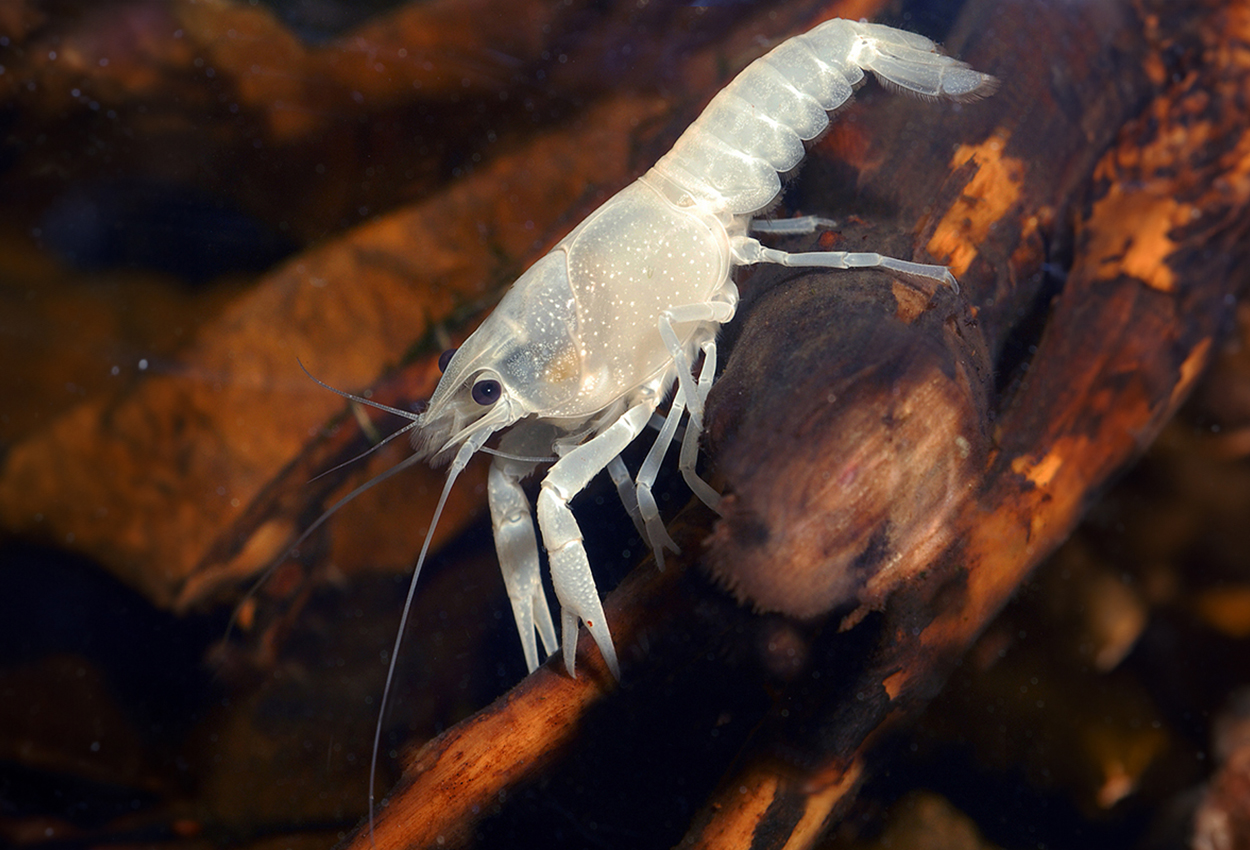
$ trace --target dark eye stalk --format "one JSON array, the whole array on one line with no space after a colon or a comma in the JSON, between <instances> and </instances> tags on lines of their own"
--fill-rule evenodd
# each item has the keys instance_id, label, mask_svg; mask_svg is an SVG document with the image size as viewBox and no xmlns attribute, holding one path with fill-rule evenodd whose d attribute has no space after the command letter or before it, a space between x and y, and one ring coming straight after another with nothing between
<instances>
[{"instance_id":1,"label":"dark eye stalk","mask_svg":"<svg viewBox=\"0 0 1250 850\"><path fill-rule=\"evenodd\" d=\"M500 382L493 379L484 379L476 382L472 387L471 394L474 401L480 405L487 406L494 404L501 397L502 389Z\"/></svg>"},{"instance_id":2,"label":"dark eye stalk","mask_svg":"<svg viewBox=\"0 0 1250 850\"><path fill-rule=\"evenodd\" d=\"M440 373L445 373L446 369L457 350L453 348L444 351L440 355L437 363Z\"/></svg>"}]
</instances>

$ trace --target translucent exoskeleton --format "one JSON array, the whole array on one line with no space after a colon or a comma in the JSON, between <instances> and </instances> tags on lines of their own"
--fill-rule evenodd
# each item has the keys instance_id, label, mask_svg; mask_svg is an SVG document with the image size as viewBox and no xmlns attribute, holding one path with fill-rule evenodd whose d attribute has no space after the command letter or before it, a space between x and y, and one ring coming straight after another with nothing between
<instances>
[{"instance_id":1,"label":"translucent exoskeleton","mask_svg":"<svg viewBox=\"0 0 1250 850\"><path fill-rule=\"evenodd\" d=\"M739 295L732 278L736 266L759 263L828 268L879 268L956 285L949 269L867 253L821 252L790 254L766 247L749 234L753 216L770 206L781 191L780 175L799 165L808 141L828 127L829 112L844 104L869 70L887 85L933 99L968 100L992 92L996 80L938 52L931 40L884 26L834 19L785 42L751 64L719 94L656 166L604 203L518 279L493 312L446 363L443 376L424 413L411 415L416 459L451 465L431 526L431 533L457 475L494 434L501 434L489 474L488 497L497 552L528 667L539 664L538 640L548 654L556 650L556 633L540 577L539 534L561 611L564 665L574 675L579 622L585 624L613 675L620 677L615 650L570 500L606 468L662 568L665 550L677 551L660 518L651 488L683 415L689 416L679 455L679 469L692 490L713 509L720 498L695 472L704 407L717 367L716 331L734 317ZM631 477L619 455L642 432L670 391L673 396L655 442L636 476ZM537 527L521 482L549 457L556 458L542 480L537 502ZM822 222L808 217L754 229L808 233ZM428 535L409 589L409 601L428 548Z\"/></svg>"},{"instance_id":2,"label":"translucent exoskeleton","mask_svg":"<svg viewBox=\"0 0 1250 850\"><path fill-rule=\"evenodd\" d=\"M942 54L926 38L880 25L833 19L785 42L751 64L718 95L656 166L604 203L516 281L495 310L453 355L426 410L415 418L414 444L419 457L451 462L446 488L491 435L503 431L489 476L488 495L497 551L528 667L535 670L539 660L536 634L549 654L556 649L555 631L540 578L538 545L532 514L520 483L547 454L558 458L543 478L537 501L537 519L561 613L565 667L574 675L578 624L585 623L613 674L620 675L613 643L570 502L600 470L608 469L662 567L665 550L678 550L664 529L650 488L684 411L689 415L678 466L691 489L713 509L720 498L694 471L703 410L716 371L716 330L734 317L738 294L731 275L736 266L758 263L831 268L880 268L956 284L948 269L866 253L824 252L790 254L766 247L748 234L754 214L771 205L781 191L780 175L799 165L808 141L827 128L830 112L845 103L870 70L888 85L930 98L971 99L990 93L996 80ZM632 482L618 455L640 434L675 382L677 389L652 450ZM788 232L812 231L821 222L812 218L783 223ZM701 352L704 358L697 376L691 369Z\"/></svg>"}]
</instances>

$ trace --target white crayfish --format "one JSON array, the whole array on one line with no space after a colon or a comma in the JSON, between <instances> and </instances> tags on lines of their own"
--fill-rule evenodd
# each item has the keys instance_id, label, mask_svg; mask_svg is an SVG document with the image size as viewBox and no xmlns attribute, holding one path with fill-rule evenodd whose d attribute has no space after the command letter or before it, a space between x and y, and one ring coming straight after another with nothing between
<instances>
[{"instance_id":1,"label":"white crayfish","mask_svg":"<svg viewBox=\"0 0 1250 850\"><path fill-rule=\"evenodd\" d=\"M731 275L736 266L759 263L839 269L873 267L955 283L948 269L866 253L822 252L791 254L765 247L747 234L754 215L772 204L781 191L780 175L796 167L805 154L804 144L828 127L828 112L844 104L869 70L887 84L931 98L970 99L992 91L994 79L938 52L927 38L880 25L833 19L787 41L751 64L719 94L652 169L603 204L517 280L493 312L445 364L445 371L425 411L414 418L417 457L452 464L431 528L455 479L491 435L504 430L489 475L488 498L498 556L529 670L537 668L536 630L548 655L556 650L555 631L540 578L539 557L531 510L520 483L546 454L558 457L542 480L536 516L561 612L565 667L573 675L579 621L585 623L613 674L619 676L616 654L570 500L606 467L662 567L664 548L677 551L659 516L650 488L684 411L690 414L680 453L680 470L691 489L714 509L720 497L694 471L703 409L716 370L716 330L733 318L739 296ZM658 436L632 484L619 454L639 435L676 381L677 388ZM758 230L812 231L820 221L811 218L794 220ZM700 351L704 357L697 377L691 369Z\"/></svg>"},{"instance_id":2,"label":"white crayfish","mask_svg":"<svg viewBox=\"0 0 1250 850\"><path fill-rule=\"evenodd\" d=\"M886 84L930 98L971 99L991 92L996 80L936 51L931 40L884 26L833 19L785 42L749 66L719 94L656 166L602 205L518 279L489 317L451 357L426 410L413 418L415 459L451 465L431 526L431 534L456 477L493 434L502 432L489 473L488 498L498 556L529 670L538 667L536 631L548 655L556 650L555 630L540 577L539 553L532 514L520 482L551 454L557 458L541 482L536 515L561 611L565 667L573 675L579 622L585 623L612 674L620 678L615 650L570 501L605 467L662 566L664 549L677 550L660 519L650 488L685 410L690 416L680 450L680 471L693 492L714 509L720 497L695 472L704 405L716 371L718 327L733 318L739 295L731 276L736 266L760 263L843 269L875 267L956 284L948 269L866 253L822 252L790 254L766 247L747 234L754 215L771 206L781 191L780 175L800 164L808 141L828 127L828 112L842 106L870 70ZM643 431L674 384L676 391L655 442L632 483L620 453ZM797 233L813 231L821 221L809 217L755 229ZM430 544L428 534L415 570L418 575ZM700 352L704 357L697 376L692 370Z\"/></svg>"}]
</instances>

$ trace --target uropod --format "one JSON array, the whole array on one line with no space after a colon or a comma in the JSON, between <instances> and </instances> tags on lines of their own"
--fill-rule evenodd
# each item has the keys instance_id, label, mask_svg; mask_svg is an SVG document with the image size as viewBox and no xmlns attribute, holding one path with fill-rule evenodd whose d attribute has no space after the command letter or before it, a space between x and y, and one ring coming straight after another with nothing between
<instances>
[{"instance_id":1,"label":"uropod","mask_svg":"<svg viewBox=\"0 0 1250 850\"><path fill-rule=\"evenodd\" d=\"M539 665L538 640L547 654L556 652L556 633L540 576L539 535L547 552L551 579L561 610L564 667L574 676L579 625L585 623L612 674L620 678L615 649L570 500L605 468L661 566L665 551L678 550L663 526L651 488L683 416L689 417L679 454L679 469L690 488L713 509L720 496L695 473L705 403L717 368L717 329L733 318L739 297L732 274L737 266L760 263L841 269L879 268L956 285L949 269L868 253L826 252L790 253L766 247L750 235L753 217L770 206L781 192L781 175L799 165L809 141L829 126L829 112L843 105L869 70L886 84L930 99L968 100L990 93L996 80L940 53L927 38L880 25L833 18L785 42L751 64L723 89L653 168L605 202L517 280L494 310L460 348L443 356L444 373L427 407L420 414L392 411L409 417L415 454L400 466L423 460L451 466L412 577L409 604L434 530L455 480L478 450L493 453L487 492L497 553L528 668ZM639 436L669 393L673 395L657 437L636 475L632 477L619 455ZM535 517L520 482L554 457L540 484ZM822 223L811 217L753 227L758 231L810 232ZM407 606L390 659L393 671L407 616ZM498 432L496 449L484 446Z\"/></svg>"}]
</instances>

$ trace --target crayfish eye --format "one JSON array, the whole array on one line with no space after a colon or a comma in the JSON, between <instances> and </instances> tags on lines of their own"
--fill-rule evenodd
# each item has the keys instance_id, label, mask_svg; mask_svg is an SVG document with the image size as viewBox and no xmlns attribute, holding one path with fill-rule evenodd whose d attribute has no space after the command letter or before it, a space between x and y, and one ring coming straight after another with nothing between
<instances>
[{"instance_id":1,"label":"crayfish eye","mask_svg":"<svg viewBox=\"0 0 1250 850\"><path fill-rule=\"evenodd\" d=\"M500 398L502 391L501 383L497 380L491 379L484 379L476 382L472 387L471 394L474 401L480 405L487 406L494 404Z\"/></svg>"},{"instance_id":2,"label":"crayfish eye","mask_svg":"<svg viewBox=\"0 0 1250 850\"><path fill-rule=\"evenodd\" d=\"M455 348L446 350L440 354L438 361L438 366L440 373L445 373L446 369L457 350Z\"/></svg>"}]
</instances>

